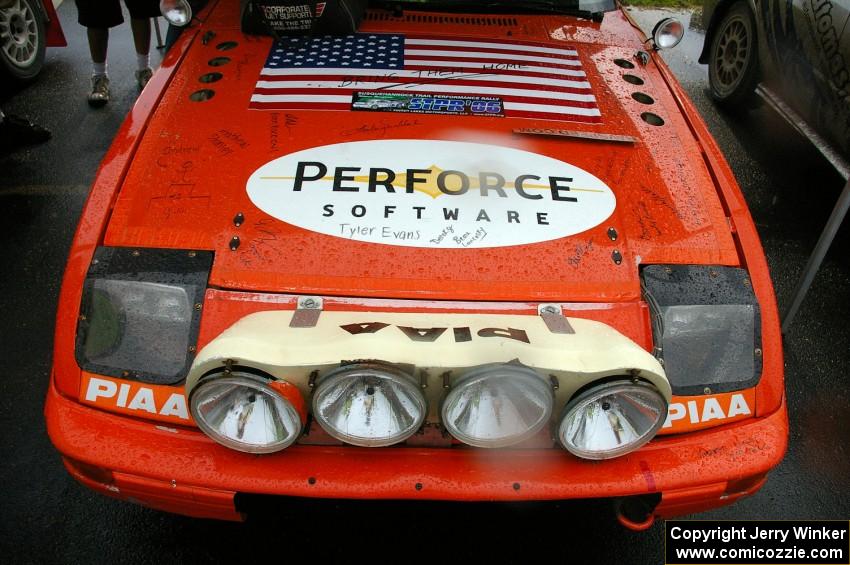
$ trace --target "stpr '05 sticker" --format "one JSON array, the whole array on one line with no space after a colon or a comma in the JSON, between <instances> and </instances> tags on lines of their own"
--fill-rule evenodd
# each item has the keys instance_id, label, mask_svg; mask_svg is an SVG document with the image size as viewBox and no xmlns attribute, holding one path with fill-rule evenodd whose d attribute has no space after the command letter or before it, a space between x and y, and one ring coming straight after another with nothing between
<instances>
[{"instance_id":1,"label":"stpr '05 sticker","mask_svg":"<svg viewBox=\"0 0 850 565\"><path fill-rule=\"evenodd\" d=\"M390 92L362 91L353 93L351 108L355 111L369 111L453 115L464 115L498 117L504 117L504 106L502 100L497 97L487 97L452 95L411 94Z\"/></svg>"}]
</instances>

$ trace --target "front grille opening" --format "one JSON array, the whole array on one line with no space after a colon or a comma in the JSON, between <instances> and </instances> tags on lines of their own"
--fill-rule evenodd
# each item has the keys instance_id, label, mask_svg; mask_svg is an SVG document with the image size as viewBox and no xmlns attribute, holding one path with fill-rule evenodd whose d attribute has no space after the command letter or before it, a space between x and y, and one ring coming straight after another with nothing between
<instances>
[{"instance_id":1,"label":"front grille opening","mask_svg":"<svg viewBox=\"0 0 850 565\"><path fill-rule=\"evenodd\" d=\"M470 525L481 524L482 531L491 530L499 523L516 534L528 526L528 535L539 535L540 524L551 524L554 540L562 527L564 516L578 516L609 529L614 520L615 505L627 500L646 497L661 498L656 494L618 498L597 498L550 501L436 501L427 499L428 481L424 479L419 483L410 483L412 504L409 499L369 500L312 498L237 492L234 499L237 511L245 514L249 522L279 529L287 522L291 524L322 524L321 532L335 532L335 536L351 536L352 541L362 542L362 535L373 535L376 522L367 518L380 519L382 536L389 539L404 533L412 524L439 524L447 531L459 531L468 529ZM512 484L506 484L505 489L513 496L516 492ZM319 474L312 485L317 486L322 480ZM531 515L538 518L529 523L525 518ZM308 484L309 477L304 477L304 485Z\"/></svg>"},{"instance_id":2,"label":"front grille opening","mask_svg":"<svg viewBox=\"0 0 850 565\"><path fill-rule=\"evenodd\" d=\"M413 23L470 25L485 26L512 27L518 27L518 19L511 17L487 16L465 16L461 15L455 16L420 14L404 14L399 17L395 16L392 12L384 11L370 11L365 14L364 20L369 21L387 21Z\"/></svg>"}]
</instances>

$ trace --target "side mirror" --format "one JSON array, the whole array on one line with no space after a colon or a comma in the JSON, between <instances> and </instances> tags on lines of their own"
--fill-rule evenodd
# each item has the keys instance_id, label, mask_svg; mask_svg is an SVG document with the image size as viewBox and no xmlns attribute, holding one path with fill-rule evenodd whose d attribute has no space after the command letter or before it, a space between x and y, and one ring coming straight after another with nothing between
<instances>
[{"instance_id":1,"label":"side mirror","mask_svg":"<svg viewBox=\"0 0 850 565\"><path fill-rule=\"evenodd\" d=\"M193 16L193 12L191 7L187 0L161 0L159 4L161 14L170 24L179 27L186 27L191 21Z\"/></svg>"},{"instance_id":2,"label":"side mirror","mask_svg":"<svg viewBox=\"0 0 850 565\"><path fill-rule=\"evenodd\" d=\"M678 19L669 17L661 20L654 26L652 33L652 46L654 50L669 49L675 47L682 39L684 35L684 26Z\"/></svg>"}]
</instances>

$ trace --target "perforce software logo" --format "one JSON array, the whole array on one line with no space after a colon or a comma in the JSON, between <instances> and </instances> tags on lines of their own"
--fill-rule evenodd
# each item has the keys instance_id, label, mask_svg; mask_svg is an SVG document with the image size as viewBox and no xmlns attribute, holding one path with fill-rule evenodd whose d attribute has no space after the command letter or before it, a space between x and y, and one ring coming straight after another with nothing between
<instances>
[{"instance_id":1,"label":"perforce software logo","mask_svg":"<svg viewBox=\"0 0 850 565\"><path fill-rule=\"evenodd\" d=\"M550 157L508 147L465 142L430 140L378 140L335 144L303 150L272 160L253 172L247 183L247 192L253 203L271 216L295 226L336 237L392 245L435 248L479 248L521 245L563 238L596 227L611 215L617 203L614 194L604 182L577 166Z\"/></svg>"}]
</instances>

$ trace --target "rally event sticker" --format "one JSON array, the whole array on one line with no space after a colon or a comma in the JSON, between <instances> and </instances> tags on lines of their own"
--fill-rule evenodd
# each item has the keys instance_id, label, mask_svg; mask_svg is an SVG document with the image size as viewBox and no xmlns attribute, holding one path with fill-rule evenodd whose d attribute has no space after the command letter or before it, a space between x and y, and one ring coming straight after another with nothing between
<instances>
[{"instance_id":1,"label":"rally event sticker","mask_svg":"<svg viewBox=\"0 0 850 565\"><path fill-rule=\"evenodd\" d=\"M497 117L504 117L504 108L502 100L497 97L488 97L453 95L410 94L406 93L371 91L355 92L352 96L352 102L351 109L355 111L368 111L408 113Z\"/></svg>"},{"instance_id":2,"label":"rally event sticker","mask_svg":"<svg viewBox=\"0 0 850 565\"><path fill-rule=\"evenodd\" d=\"M426 248L481 248L513 246L549 241L581 233L603 223L613 212L617 203L613 192L603 181L571 163L527 151L503 146L456 141L406 139L347 142L311 148L274 159L257 169L247 181L247 195L259 209L279 220L310 231L341 238L380 244Z\"/></svg>"}]
</instances>

